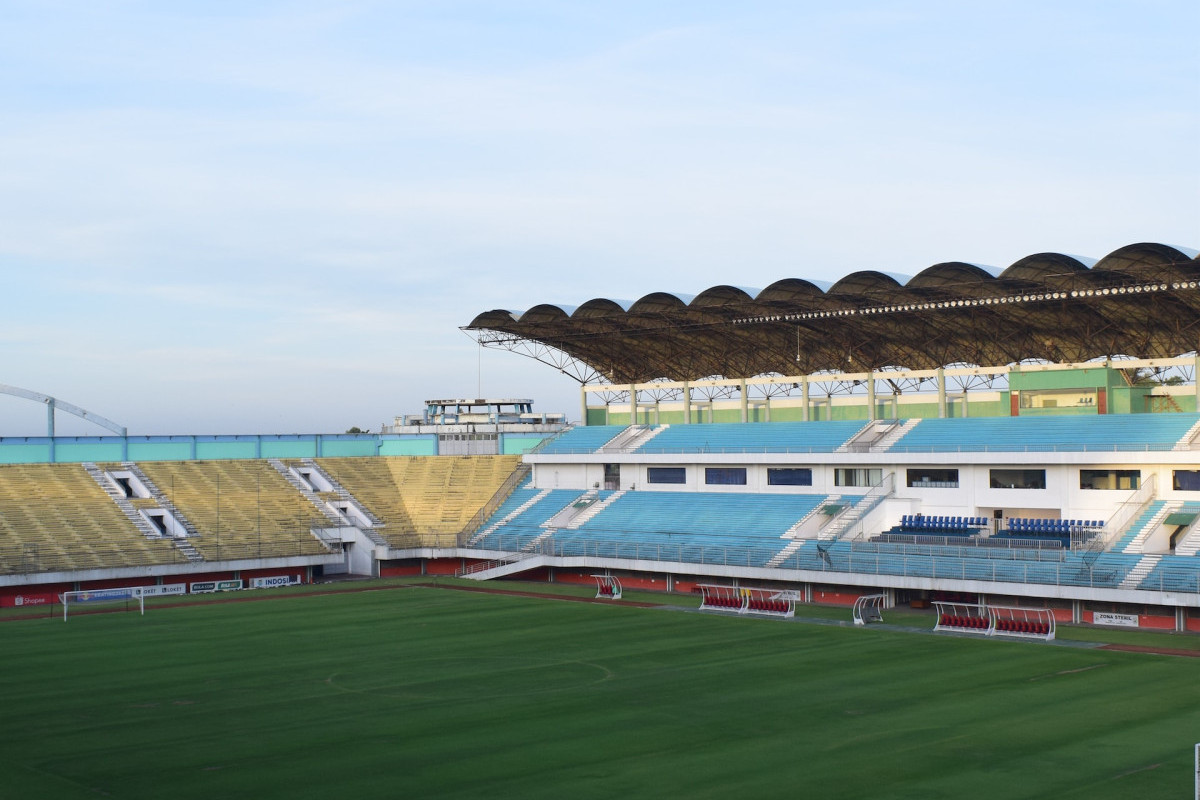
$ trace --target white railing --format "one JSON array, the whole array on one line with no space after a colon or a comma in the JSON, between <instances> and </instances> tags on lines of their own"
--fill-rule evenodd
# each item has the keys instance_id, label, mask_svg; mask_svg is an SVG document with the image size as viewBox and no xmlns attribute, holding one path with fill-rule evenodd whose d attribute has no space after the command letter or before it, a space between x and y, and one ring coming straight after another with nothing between
<instances>
[{"instance_id":1,"label":"white railing","mask_svg":"<svg viewBox=\"0 0 1200 800\"><path fill-rule=\"evenodd\" d=\"M1151 472L1135 492L1123 503L1106 523L1102 532L1089 541L1085 549L1090 552L1101 552L1107 549L1144 510L1156 496L1157 475Z\"/></svg>"},{"instance_id":2,"label":"white railing","mask_svg":"<svg viewBox=\"0 0 1200 800\"><path fill-rule=\"evenodd\" d=\"M1116 589L1130 571L1124 566L1091 565L1077 555L1061 551L1022 558L1001 548L986 548L988 555L979 557L942 555L920 552L920 546L895 545L886 549L867 543L842 541L826 548L824 559L815 547L803 547L770 568L814 572L1047 585L1076 586ZM627 560L751 568L765 568L779 553L779 548L733 547L651 543L614 539L570 539L560 541L549 539L538 543L537 553L552 557ZM1181 567L1160 569L1140 582L1137 588L1200 595L1200 568ZM489 549L518 551L529 544L529 537L509 534L493 537ZM491 567L510 562L498 559ZM897 553L893 548L913 548Z\"/></svg>"}]
</instances>

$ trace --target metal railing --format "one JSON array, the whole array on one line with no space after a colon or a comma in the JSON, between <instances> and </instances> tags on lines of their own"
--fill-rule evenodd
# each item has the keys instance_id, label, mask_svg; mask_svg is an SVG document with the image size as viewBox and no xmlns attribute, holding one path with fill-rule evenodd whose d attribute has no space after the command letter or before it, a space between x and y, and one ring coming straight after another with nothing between
<instances>
[{"instance_id":1,"label":"metal railing","mask_svg":"<svg viewBox=\"0 0 1200 800\"><path fill-rule=\"evenodd\" d=\"M522 463L514 472L510 474L492 496L467 522L457 536L457 543L464 547L483 525L515 490L518 485L531 473L531 466Z\"/></svg>"},{"instance_id":2,"label":"metal railing","mask_svg":"<svg viewBox=\"0 0 1200 800\"><path fill-rule=\"evenodd\" d=\"M896 553L893 548L921 548L913 545L893 545L887 550L871 543L841 541L823 552L805 546L771 568L826 573L1066 586L1116 589L1128 574L1128 567L1089 564L1065 551L1037 551L1037 556L1023 555L1001 548L986 548L986 557L971 557L984 553L953 555L907 551ZM536 552L553 557L627 560L764 569L779 553L778 548L766 548L653 543L614 539L585 539L574 537L562 540L550 539L540 542ZM1140 581L1136 589L1200 594L1200 567L1162 567ZM528 535L500 534L490 538L488 551L503 550L518 552L532 541Z\"/></svg>"}]
</instances>

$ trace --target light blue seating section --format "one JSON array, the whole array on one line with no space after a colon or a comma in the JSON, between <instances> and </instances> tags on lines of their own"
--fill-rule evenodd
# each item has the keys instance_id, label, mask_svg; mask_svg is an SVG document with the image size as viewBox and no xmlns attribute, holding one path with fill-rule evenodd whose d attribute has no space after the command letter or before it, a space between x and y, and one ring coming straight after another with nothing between
<instances>
[{"instance_id":1,"label":"light blue seating section","mask_svg":"<svg viewBox=\"0 0 1200 800\"><path fill-rule=\"evenodd\" d=\"M1163 558L1139 584L1138 589L1196 593L1200 591L1200 556L1182 556L1168 555Z\"/></svg>"},{"instance_id":2,"label":"light blue seating section","mask_svg":"<svg viewBox=\"0 0 1200 800\"><path fill-rule=\"evenodd\" d=\"M651 560L713 565L764 567L793 540L780 538L785 531L830 500L828 495L747 494L726 492L660 492L637 491L624 493L576 529L558 529L548 536L554 555ZM808 540L778 566L783 569L799 569L830 573L855 573L944 579L1117 588L1144 556L1120 551L1166 503L1154 501L1113 548L1100 554L1057 549L985 546L974 539L936 544ZM574 489L553 491L517 517L488 534L475 546L485 549L517 551L550 531L541 525L587 493ZM1185 592L1200 592L1200 556L1167 556L1138 584L1140 589ZM502 504L483 527L489 527L540 493L526 481ZM614 492L598 492L600 501L609 499ZM859 498L842 496L838 503L853 502Z\"/></svg>"},{"instance_id":3,"label":"light blue seating section","mask_svg":"<svg viewBox=\"0 0 1200 800\"><path fill-rule=\"evenodd\" d=\"M565 431L536 452L540 454L569 454L592 453L596 451L620 433L625 430L626 426L616 425L600 425L596 426L575 426Z\"/></svg>"},{"instance_id":4,"label":"light blue seating section","mask_svg":"<svg viewBox=\"0 0 1200 800\"><path fill-rule=\"evenodd\" d=\"M554 490L512 520L501 525L474 545L484 549L519 550L548 531L541 525L585 494L581 489ZM539 494L540 490L522 487L506 500L484 525L483 530L499 521L526 502Z\"/></svg>"},{"instance_id":5,"label":"light blue seating section","mask_svg":"<svg viewBox=\"0 0 1200 800\"><path fill-rule=\"evenodd\" d=\"M732 550L735 563L762 566L790 542L781 538L788 529L823 505L830 498L825 495L744 494L701 492L641 492L626 492L577 529L559 531L554 535L555 549L563 555L603 555L610 551L616 557L680 560L698 563L729 563ZM857 501L857 497L840 496L839 505Z\"/></svg>"},{"instance_id":6,"label":"light blue seating section","mask_svg":"<svg viewBox=\"0 0 1200 800\"><path fill-rule=\"evenodd\" d=\"M790 422L675 424L666 427L634 451L641 454L670 453L705 453L832 452L855 436L867 423L862 420L836 420L816 422Z\"/></svg>"},{"instance_id":7,"label":"light blue seating section","mask_svg":"<svg viewBox=\"0 0 1200 800\"><path fill-rule=\"evenodd\" d=\"M1163 413L1159 414L1130 414L1048 417L1000 417L923 419L891 446L891 452L1125 451L1170 450L1199 419L1200 413Z\"/></svg>"},{"instance_id":8,"label":"light blue seating section","mask_svg":"<svg viewBox=\"0 0 1200 800\"><path fill-rule=\"evenodd\" d=\"M1116 588L1140 559L1139 555L1108 552L1100 554L1092 564L1088 564L1082 555L1065 551L1025 551L1002 548L979 548L948 546L910 546L895 544L874 544L839 541L825 546L826 558L821 555L822 546L813 540L783 562L782 567L830 572L848 572L929 578Z\"/></svg>"}]
</instances>

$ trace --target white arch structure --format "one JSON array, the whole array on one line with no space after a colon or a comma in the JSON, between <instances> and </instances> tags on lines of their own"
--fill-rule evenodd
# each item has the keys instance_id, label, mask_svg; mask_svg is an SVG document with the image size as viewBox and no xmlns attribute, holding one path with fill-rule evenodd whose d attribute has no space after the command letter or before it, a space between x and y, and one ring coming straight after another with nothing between
<instances>
[{"instance_id":1,"label":"white arch structure","mask_svg":"<svg viewBox=\"0 0 1200 800\"><path fill-rule=\"evenodd\" d=\"M127 428L75 405L44 394L0 383L0 393L22 398L46 405L47 409L47 436L51 437L55 436L55 410L61 410L104 428L122 437L127 436Z\"/></svg>"}]
</instances>

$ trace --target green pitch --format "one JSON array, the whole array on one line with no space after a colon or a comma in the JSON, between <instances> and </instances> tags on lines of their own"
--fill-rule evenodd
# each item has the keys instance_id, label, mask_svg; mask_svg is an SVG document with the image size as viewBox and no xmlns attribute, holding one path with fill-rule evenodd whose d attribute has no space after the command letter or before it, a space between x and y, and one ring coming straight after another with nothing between
<instances>
[{"instance_id":1,"label":"green pitch","mask_svg":"<svg viewBox=\"0 0 1200 800\"><path fill-rule=\"evenodd\" d=\"M633 798L1179 798L1192 796L1192 744L1200 739L1200 664L1194 659L837 627L412 587L396 590L303 597L77 617L0 623L4 652L0 697L0 798L392 798L396 797Z\"/></svg>"}]
</instances>

